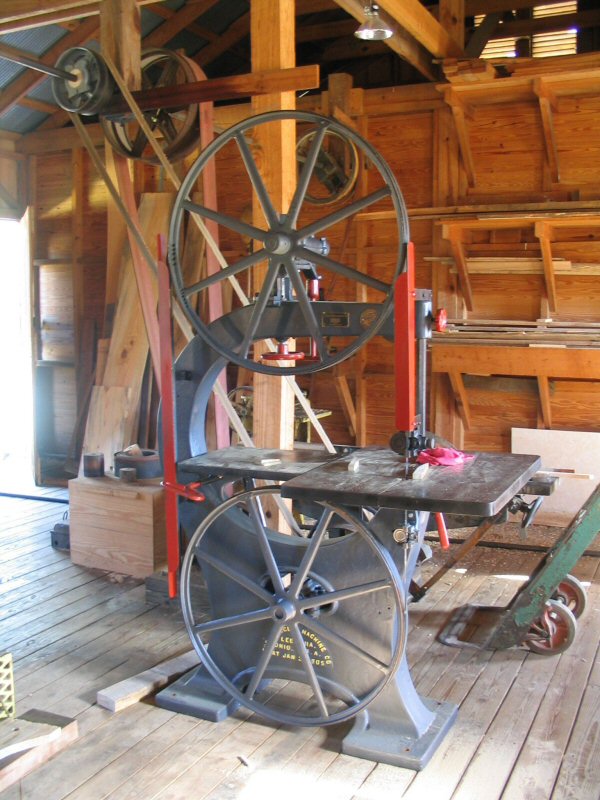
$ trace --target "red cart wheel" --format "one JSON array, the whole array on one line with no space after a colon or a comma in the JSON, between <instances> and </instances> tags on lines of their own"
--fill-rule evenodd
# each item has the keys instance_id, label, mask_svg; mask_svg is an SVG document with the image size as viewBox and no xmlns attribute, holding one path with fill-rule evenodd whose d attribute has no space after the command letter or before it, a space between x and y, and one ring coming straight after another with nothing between
<instances>
[{"instance_id":1,"label":"red cart wheel","mask_svg":"<svg viewBox=\"0 0 600 800\"><path fill-rule=\"evenodd\" d=\"M545 655L554 655L565 651L571 644L575 636L577 625L575 616L567 606L554 600L548 600L544 611L532 624L523 642L535 653Z\"/></svg>"},{"instance_id":2,"label":"red cart wheel","mask_svg":"<svg viewBox=\"0 0 600 800\"><path fill-rule=\"evenodd\" d=\"M579 580L568 573L561 581L552 595L552 599L568 607L575 617L578 618L584 613L587 603L587 597L585 589Z\"/></svg>"}]
</instances>

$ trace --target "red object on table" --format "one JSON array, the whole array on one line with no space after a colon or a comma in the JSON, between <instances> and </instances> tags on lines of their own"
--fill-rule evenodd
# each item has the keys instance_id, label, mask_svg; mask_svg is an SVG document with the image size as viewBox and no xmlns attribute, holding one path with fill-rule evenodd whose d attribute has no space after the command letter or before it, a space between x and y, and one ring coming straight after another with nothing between
<instances>
[{"instance_id":1,"label":"red object on table","mask_svg":"<svg viewBox=\"0 0 600 800\"><path fill-rule=\"evenodd\" d=\"M472 460L474 456L452 448L440 447L425 449L418 454L417 459L417 463L427 463L436 466L452 466L466 463Z\"/></svg>"}]
</instances>

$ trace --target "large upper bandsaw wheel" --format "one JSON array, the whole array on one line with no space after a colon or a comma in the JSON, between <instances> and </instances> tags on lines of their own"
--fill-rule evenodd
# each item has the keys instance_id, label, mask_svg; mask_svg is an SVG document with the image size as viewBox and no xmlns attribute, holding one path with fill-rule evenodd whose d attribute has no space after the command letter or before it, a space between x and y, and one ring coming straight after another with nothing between
<instances>
[{"instance_id":1,"label":"large upper bandsaw wheel","mask_svg":"<svg viewBox=\"0 0 600 800\"><path fill-rule=\"evenodd\" d=\"M406 643L406 611L397 567L388 551L351 512L325 503L314 503L314 517L305 516L305 535L290 536L276 531L263 503L279 497L279 487L267 486L236 495L215 508L198 527L186 551L181 572L182 611L188 632L204 668L227 695L258 714L279 723L306 726L328 725L350 719L368 705L396 674ZM206 596L195 596L190 573L199 566L207 585Z\"/></svg>"},{"instance_id":2,"label":"large upper bandsaw wheel","mask_svg":"<svg viewBox=\"0 0 600 800\"><path fill-rule=\"evenodd\" d=\"M392 171L375 149L354 130L324 116L296 110L266 113L235 124L213 141L202 153L185 178L176 199L169 232L169 260L175 290L194 328L215 350L234 364L268 374L304 374L334 366L352 355L379 330L392 309L395 278L405 269L409 228L405 203ZM289 206L282 211L273 203L264 175L273 176L275 167L269 165L270 152L260 144L268 139L268 128L283 127L285 135L308 144L297 162L297 180ZM366 179L358 180L351 191L325 209L309 201L322 194L322 165L328 152L340 147L347 140L366 170ZM188 279L184 270L184 244L195 215L203 224L212 224L218 234L220 267L215 274ZM199 310L207 307L209 289L220 286L226 301L233 295L233 303L217 325L210 328ZM215 171L218 194L217 208L202 201L202 176L209 167ZM352 329L348 307L353 303L361 303L360 324ZM256 342L263 342L261 350L276 349L277 357L267 355L255 361ZM377 238L373 237L373 218L377 218Z\"/></svg>"}]
</instances>

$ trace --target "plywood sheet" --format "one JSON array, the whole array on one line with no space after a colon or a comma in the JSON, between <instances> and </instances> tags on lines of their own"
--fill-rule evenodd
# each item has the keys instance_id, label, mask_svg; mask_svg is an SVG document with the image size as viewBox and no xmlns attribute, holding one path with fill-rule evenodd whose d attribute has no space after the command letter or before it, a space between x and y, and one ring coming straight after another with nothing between
<instances>
[{"instance_id":1,"label":"plywood sheet","mask_svg":"<svg viewBox=\"0 0 600 800\"><path fill-rule=\"evenodd\" d=\"M541 456L543 469L573 469L577 473L591 474L595 477L589 480L561 477L557 490L550 496L545 499L541 509L536 518L536 523L566 527L600 482L600 433L592 432L547 430L512 428L512 453L537 454Z\"/></svg>"}]
</instances>

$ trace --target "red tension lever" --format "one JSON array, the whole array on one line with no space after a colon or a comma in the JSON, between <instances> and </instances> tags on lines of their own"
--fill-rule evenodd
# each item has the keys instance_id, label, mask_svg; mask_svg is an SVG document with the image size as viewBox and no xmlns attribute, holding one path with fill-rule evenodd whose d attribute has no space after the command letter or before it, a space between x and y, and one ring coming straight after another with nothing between
<instances>
[{"instance_id":1,"label":"red tension lever","mask_svg":"<svg viewBox=\"0 0 600 800\"><path fill-rule=\"evenodd\" d=\"M440 543L443 550L448 550L450 545L446 526L443 514L436 511L435 516Z\"/></svg>"},{"instance_id":2,"label":"red tension lever","mask_svg":"<svg viewBox=\"0 0 600 800\"><path fill-rule=\"evenodd\" d=\"M197 489L202 485L200 482L196 482L186 485L166 480L162 480L161 485L167 490L194 502L203 502L205 499L205 495Z\"/></svg>"}]
</instances>

